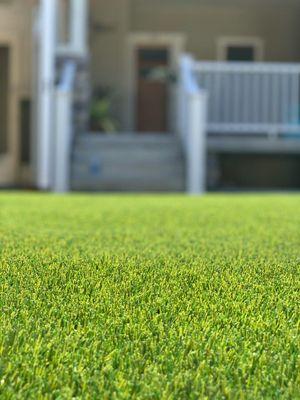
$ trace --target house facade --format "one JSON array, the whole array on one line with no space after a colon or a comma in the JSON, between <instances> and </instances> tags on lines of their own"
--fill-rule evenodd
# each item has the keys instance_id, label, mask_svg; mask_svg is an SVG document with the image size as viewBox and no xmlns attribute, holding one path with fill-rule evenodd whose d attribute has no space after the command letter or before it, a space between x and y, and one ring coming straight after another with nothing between
<instances>
[{"instance_id":1,"label":"house facade","mask_svg":"<svg viewBox=\"0 0 300 400\"><path fill-rule=\"evenodd\" d=\"M178 53L190 53L198 60L224 61L231 58L243 61L288 62L300 62L299 28L300 4L298 0L156 0L112 0L108 2L104 0L91 2L92 18L90 50L92 59L91 69L93 86L102 86L109 85L116 93L117 101L116 112L123 131L139 130L144 128L134 96L139 65L142 60L136 60L136 51L151 47L159 49L164 48L169 52L168 62L171 68L176 68ZM97 22L102 28L97 32ZM234 55L240 48L242 53ZM157 126L159 130L166 126Z\"/></svg>"},{"instance_id":2,"label":"house facade","mask_svg":"<svg viewBox=\"0 0 300 400\"><path fill-rule=\"evenodd\" d=\"M300 151L299 137L300 15L300 0L109 0L4 0L0 5L0 187L21 186L60 191L75 190L202 191L207 187L300 187L297 171ZM109 109L94 128L90 122L90 110L109 101ZM113 133L97 132L113 125Z\"/></svg>"}]
</instances>

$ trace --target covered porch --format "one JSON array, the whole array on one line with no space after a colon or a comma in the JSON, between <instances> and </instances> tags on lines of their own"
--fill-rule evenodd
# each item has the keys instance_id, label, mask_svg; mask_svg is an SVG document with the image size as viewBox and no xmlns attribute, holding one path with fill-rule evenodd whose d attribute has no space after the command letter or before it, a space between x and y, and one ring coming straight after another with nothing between
<instances>
[{"instance_id":1,"label":"covered porch","mask_svg":"<svg viewBox=\"0 0 300 400\"><path fill-rule=\"evenodd\" d=\"M53 71L59 74L59 84L54 91L39 93L43 100L39 134L40 152L38 157L39 187L63 191L71 189L108 190L113 185L106 181L104 187L102 183L109 177L102 174L102 170L115 168L116 174L120 171L134 180L136 176L126 163L120 165L118 157L136 162L134 168L143 171L137 155L139 151L147 158L152 159L152 165L144 168L154 168L155 154L150 151L144 154L140 147L146 148L155 143L157 157L164 158L164 167L169 163L166 169L175 172L180 169L180 183L173 186L195 194L203 193L207 187L207 176L211 171L209 153L243 151L250 149L259 153L261 148L268 152L298 152L300 131L299 122L299 85L300 65L291 63L262 62L262 49L260 41L247 45L227 46L226 61L196 61L193 57L182 54L187 45L184 33L132 32L126 36L129 42L126 48L128 75L112 77L125 91L121 95L129 101L125 102L125 124L119 126L119 132L110 138L100 135L93 137L88 128L77 131L74 126L74 118L77 114L74 108L76 73L78 67L88 51L86 34L87 28L87 2L83 0L77 1L64 2L69 5L73 14L67 36L68 40L51 46L51 62L58 70L47 70L53 83ZM53 126L49 104L49 96L53 96L55 107L55 139L51 138L49 127ZM54 162L47 145L54 141L56 147ZM162 148L174 148L171 158L166 158ZM138 177L144 185L136 187L147 187L147 174ZM43 0L43 6L53 10L54 2ZM131 86L122 86L120 79L126 79ZM123 187L132 190L133 185L125 184L113 188ZM84 18L79 12L78 3L85 11ZM47 24L49 31L43 34L53 35L53 29ZM178 145L181 149L181 156L177 157L178 153ZM185 175L182 185L182 170ZM56 19L56 30L60 22ZM111 149L105 154L103 149ZM76 30L78 23L82 28ZM244 62L233 59L242 58Z\"/></svg>"}]
</instances>

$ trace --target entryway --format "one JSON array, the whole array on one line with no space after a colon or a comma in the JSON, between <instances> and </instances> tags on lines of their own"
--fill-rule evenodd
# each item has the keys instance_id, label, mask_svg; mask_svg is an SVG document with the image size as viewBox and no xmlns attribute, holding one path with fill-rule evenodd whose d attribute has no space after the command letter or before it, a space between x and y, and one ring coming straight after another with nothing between
<instances>
[{"instance_id":1,"label":"entryway","mask_svg":"<svg viewBox=\"0 0 300 400\"><path fill-rule=\"evenodd\" d=\"M138 132L159 132L164 133L168 131L168 114L169 98L167 77L169 64L169 50L167 46L162 47L142 46L137 48L136 57L136 68L137 86L136 109L137 115L136 128Z\"/></svg>"},{"instance_id":2,"label":"entryway","mask_svg":"<svg viewBox=\"0 0 300 400\"><path fill-rule=\"evenodd\" d=\"M181 34L175 33L158 33L133 33L129 35L128 68L128 72L126 78L129 96L125 116L127 113L127 130L134 131L143 134L151 133L164 134L175 131L176 123L176 74L179 58L184 50L185 37Z\"/></svg>"}]
</instances>

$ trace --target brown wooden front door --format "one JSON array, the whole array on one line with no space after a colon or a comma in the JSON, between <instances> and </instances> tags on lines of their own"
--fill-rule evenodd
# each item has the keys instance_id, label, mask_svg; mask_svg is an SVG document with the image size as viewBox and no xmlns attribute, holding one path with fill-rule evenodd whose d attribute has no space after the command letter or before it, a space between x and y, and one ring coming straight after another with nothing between
<instances>
[{"instance_id":1,"label":"brown wooden front door","mask_svg":"<svg viewBox=\"0 0 300 400\"><path fill-rule=\"evenodd\" d=\"M137 93L136 116L136 128L139 133L148 132L159 133L168 131L168 84L164 76L164 72L168 66L169 62L169 50L165 47L156 47L145 46L137 48Z\"/></svg>"}]
</instances>

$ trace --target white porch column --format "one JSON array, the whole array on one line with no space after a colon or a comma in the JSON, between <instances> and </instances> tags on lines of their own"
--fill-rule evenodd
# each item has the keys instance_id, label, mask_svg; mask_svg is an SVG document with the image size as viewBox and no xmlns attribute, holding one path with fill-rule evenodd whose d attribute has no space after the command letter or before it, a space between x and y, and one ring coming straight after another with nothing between
<instances>
[{"instance_id":1,"label":"white porch column","mask_svg":"<svg viewBox=\"0 0 300 400\"><path fill-rule=\"evenodd\" d=\"M51 188L52 179L53 127L53 99L55 79L56 22L56 0L41 0L40 5L40 17L39 30L40 34L39 49L38 92L37 119L37 184L38 188L46 190Z\"/></svg>"},{"instance_id":2,"label":"white porch column","mask_svg":"<svg viewBox=\"0 0 300 400\"><path fill-rule=\"evenodd\" d=\"M54 175L53 190L57 193L64 193L70 190L70 164L71 160L70 153L72 130L72 121L71 123L72 115L71 111L72 109L72 93L58 89L56 93L55 110L56 119L55 120L55 158Z\"/></svg>"},{"instance_id":3,"label":"white porch column","mask_svg":"<svg viewBox=\"0 0 300 400\"><path fill-rule=\"evenodd\" d=\"M188 117L187 124L188 133L187 144L187 190L189 194L194 195L204 194L206 190L206 171L207 149L206 137L207 133L207 93L201 90L197 93L187 93L187 107Z\"/></svg>"},{"instance_id":4,"label":"white porch column","mask_svg":"<svg viewBox=\"0 0 300 400\"><path fill-rule=\"evenodd\" d=\"M76 63L70 60L64 67L62 73L61 80L56 89L55 98L55 160L54 173L53 190L58 193L63 193L70 190L70 185L71 155L73 132L73 92L76 75Z\"/></svg>"},{"instance_id":5,"label":"white porch column","mask_svg":"<svg viewBox=\"0 0 300 400\"><path fill-rule=\"evenodd\" d=\"M70 0L70 36L71 46L75 52L81 55L86 55L87 51L88 35L88 18L89 14L88 9L89 5L87 0Z\"/></svg>"},{"instance_id":6,"label":"white porch column","mask_svg":"<svg viewBox=\"0 0 300 400\"><path fill-rule=\"evenodd\" d=\"M189 194L194 195L199 195L205 193L206 189L206 182L207 136L207 92L201 89L194 75L195 67L195 63L193 59L190 55L183 55L180 62L179 68L178 107L177 118L178 129L182 142L186 157L186 189Z\"/></svg>"}]
</instances>

